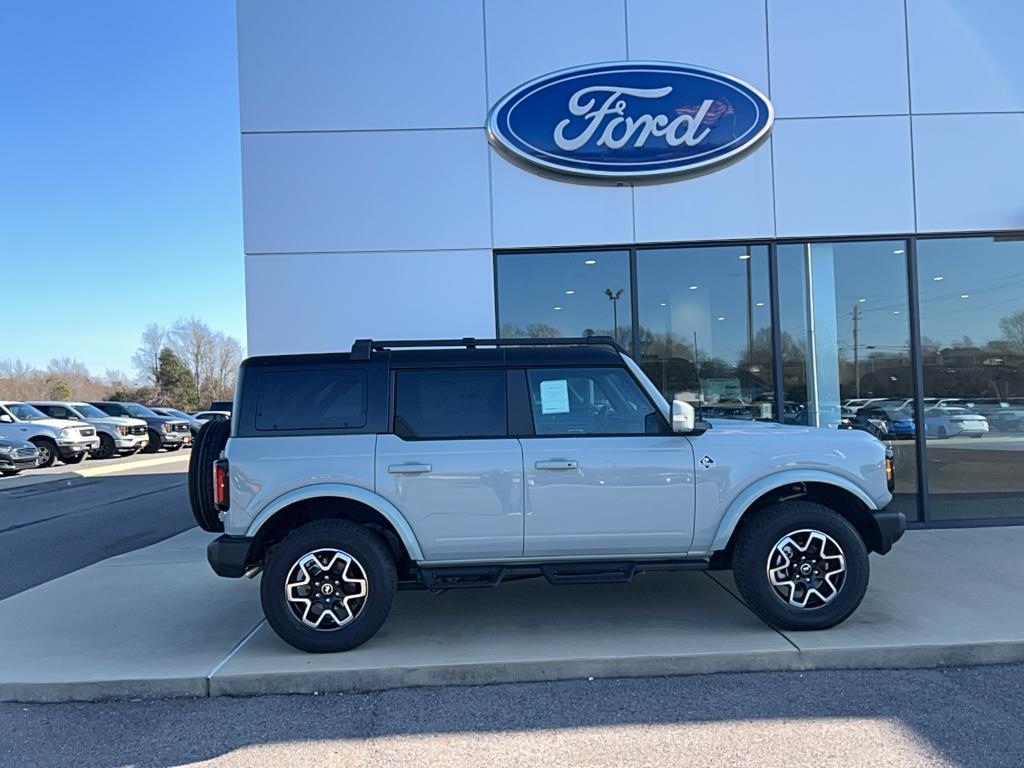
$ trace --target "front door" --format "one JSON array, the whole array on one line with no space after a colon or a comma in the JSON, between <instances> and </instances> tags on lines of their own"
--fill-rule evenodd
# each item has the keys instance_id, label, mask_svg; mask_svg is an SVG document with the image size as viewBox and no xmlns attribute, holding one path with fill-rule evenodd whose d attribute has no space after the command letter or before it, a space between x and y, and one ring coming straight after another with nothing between
<instances>
[{"instance_id":1,"label":"front door","mask_svg":"<svg viewBox=\"0 0 1024 768\"><path fill-rule=\"evenodd\" d=\"M377 492L394 504L403 514L414 531L427 561L521 557L523 541L523 476L522 453L519 441L507 436L506 395L506 372L497 369L408 370L396 372L394 434L381 434L377 439L375 474Z\"/></svg>"},{"instance_id":2,"label":"front door","mask_svg":"<svg viewBox=\"0 0 1024 768\"><path fill-rule=\"evenodd\" d=\"M684 554L693 538L695 497L693 449L687 438L669 432L663 418L632 376L622 367L597 368L531 369L527 376L535 436L522 438L526 494L525 555L533 557L567 557Z\"/></svg>"}]
</instances>

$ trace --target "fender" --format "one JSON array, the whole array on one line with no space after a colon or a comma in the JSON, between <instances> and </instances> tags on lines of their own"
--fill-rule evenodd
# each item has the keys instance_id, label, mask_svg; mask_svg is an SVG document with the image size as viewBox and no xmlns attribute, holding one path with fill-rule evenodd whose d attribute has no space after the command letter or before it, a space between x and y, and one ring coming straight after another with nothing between
<instances>
[{"instance_id":1,"label":"fender","mask_svg":"<svg viewBox=\"0 0 1024 768\"><path fill-rule=\"evenodd\" d=\"M813 482L835 486L851 493L866 505L868 509L875 510L879 507L864 490L849 480L839 475L824 471L808 469L804 470L790 470L772 474L762 478L749 485L731 502L720 523L709 551L716 552L724 549L744 513L758 498L771 491L784 486L802 482Z\"/></svg>"},{"instance_id":2,"label":"fender","mask_svg":"<svg viewBox=\"0 0 1024 768\"><path fill-rule=\"evenodd\" d=\"M315 498L329 497L350 499L365 504L379 513L392 524L413 561L422 561L424 557L413 530L398 509L388 501L374 492L358 486L341 483L321 483L298 488L279 496L267 504L251 522L246 532L246 537L254 537L265 523L281 510L297 502Z\"/></svg>"}]
</instances>

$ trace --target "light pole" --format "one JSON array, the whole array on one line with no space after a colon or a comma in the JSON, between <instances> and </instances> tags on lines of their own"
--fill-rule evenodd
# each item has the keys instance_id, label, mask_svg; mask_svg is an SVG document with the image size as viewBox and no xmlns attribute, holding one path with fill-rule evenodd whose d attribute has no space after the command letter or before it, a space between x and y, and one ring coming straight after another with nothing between
<instances>
[{"instance_id":1,"label":"light pole","mask_svg":"<svg viewBox=\"0 0 1024 768\"><path fill-rule=\"evenodd\" d=\"M624 290L622 287L613 292L611 288L606 288L604 292L612 303L613 313L613 318L614 338L617 343L619 341L618 336L617 303Z\"/></svg>"}]
</instances>

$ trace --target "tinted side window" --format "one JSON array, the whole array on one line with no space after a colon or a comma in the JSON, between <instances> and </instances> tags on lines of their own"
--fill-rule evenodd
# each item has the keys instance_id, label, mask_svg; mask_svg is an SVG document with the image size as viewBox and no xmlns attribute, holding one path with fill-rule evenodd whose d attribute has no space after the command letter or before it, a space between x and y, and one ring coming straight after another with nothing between
<instances>
[{"instance_id":1,"label":"tinted side window","mask_svg":"<svg viewBox=\"0 0 1024 768\"><path fill-rule=\"evenodd\" d=\"M536 435L621 435L655 433L660 431L656 410L637 384L623 368L570 368L566 369L533 369L528 371L529 389Z\"/></svg>"},{"instance_id":2,"label":"tinted side window","mask_svg":"<svg viewBox=\"0 0 1024 768\"><path fill-rule=\"evenodd\" d=\"M506 398L506 372L501 370L486 370L402 371L397 374L396 397L395 434L405 438L447 438L504 437L507 433Z\"/></svg>"},{"instance_id":3,"label":"tinted side window","mask_svg":"<svg viewBox=\"0 0 1024 768\"><path fill-rule=\"evenodd\" d=\"M367 397L367 377L364 370L296 370L266 373L262 375L257 403L255 427L260 431L272 431L362 428L366 423Z\"/></svg>"}]
</instances>

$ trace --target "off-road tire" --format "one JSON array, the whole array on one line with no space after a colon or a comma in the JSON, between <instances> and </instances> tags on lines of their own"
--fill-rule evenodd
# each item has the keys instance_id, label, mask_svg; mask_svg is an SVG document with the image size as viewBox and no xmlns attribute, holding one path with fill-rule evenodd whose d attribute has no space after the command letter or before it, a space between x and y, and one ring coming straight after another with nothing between
<instances>
[{"instance_id":1,"label":"off-road tire","mask_svg":"<svg viewBox=\"0 0 1024 768\"><path fill-rule=\"evenodd\" d=\"M46 468L52 466L58 459L60 455L58 447L54 441L47 439L41 439L34 442L40 453L40 458L36 468Z\"/></svg>"},{"instance_id":2,"label":"off-road tire","mask_svg":"<svg viewBox=\"0 0 1024 768\"><path fill-rule=\"evenodd\" d=\"M365 526L346 520L330 519L311 522L292 531L267 554L261 581L261 601L268 623L284 641L301 650L319 653L346 651L363 644L377 632L387 618L397 586L396 565L391 551L379 535ZM286 580L298 560L309 553L325 548L341 550L356 559L365 573L368 588L365 602L349 624L330 630L314 629L304 624L295 614L286 598Z\"/></svg>"},{"instance_id":3,"label":"off-road tire","mask_svg":"<svg viewBox=\"0 0 1024 768\"><path fill-rule=\"evenodd\" d=\"M225 528L214 505L213 489L214 485L213 464L220 456L226 445L230 431L229 421L209 421L198 433L190 455L187 486L190 505L197 523L204 530L211 532L222 532Z\"/></svg>"},{"instance_id":4,"label":"off-road tire","mask_svg":"<svg viewBox=\"0 0 1024 768\"><path fill-rule=\"evenodd\" d=\"M842 622L856 610L865 594L869 579L868 553L864 541L853 525L837 512L817 503L795 500L775 504L756 512L753 517L741 522L732 556L734 578L741 597L754 612L772 626L785 630L815 630L826 629ZM768 576L769 557L780 540L788 534L803 529L817 530L832 538L841 548L846 561L845 579L834 598L826 604L813 608L798 608L787 603L772 586Z\"/></svg>"},{"instance_id":5,"label":"off-road tire","mask_svg":"<svg viewBox=\"0 0 1024 768\"><path fill-rule=\"evenodd\" d=\"M99 434L100 444L99 448L91 454L91 458L96 459L106 459L113 458L117 453L115 441L111 436L104 433Z\"/></svg>"},{"instance_id":6,"label":"off-road tire","mask_svg":"<svg viewBox=\"0 0 1024 768\"><path fill-rule=\"evenodd\" d=\"M149 438L149 442L142 450L143 453L151 454L159 451L163 444L162 435L157 431L150 428L147 432Z\"/></svg>"}]
</instances>

